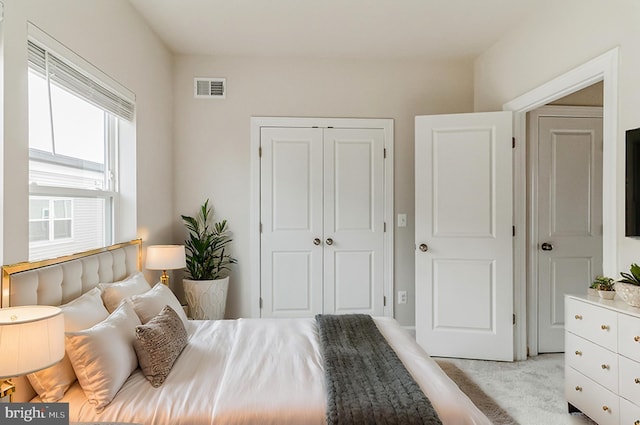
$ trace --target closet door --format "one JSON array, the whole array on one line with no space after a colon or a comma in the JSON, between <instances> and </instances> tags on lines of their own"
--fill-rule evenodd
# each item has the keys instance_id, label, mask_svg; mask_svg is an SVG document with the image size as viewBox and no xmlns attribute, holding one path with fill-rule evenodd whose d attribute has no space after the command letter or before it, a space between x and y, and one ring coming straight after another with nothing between
<instances>
[{"instance_id":1,"label":"closet door","mask_svg":"<svg viewBox=\"0 0 640 425\"><path fill-rule=\"evenodd\" d=\"M261 128L261 135L261 265L262 317L309 317L322 312L323 215L322 189L323 185L323 153L322 128Z\"/></svg>"},{"instance_id":2,"label":"closet door","mask_svg":"<svg viewBox=\"0 0 640 425\"><path fill-rule=\"evenodd\" d=\"M261 281L262 317L311 317L319 313L359 313L377 315L384 315L384 133L383 129L335 128L305 128L265 127L261 130Z\"/></svg>"},{"instance_id":3,"label":"closet door","mask_svg":"<svg viewBox=\"0 0 640 425\"><path fill-rule=\"evenodd\" d=\"M383 316L384 216L384 132L380 129L324 129L324 313L360 313Z\"/></svg>"}]
</instances>

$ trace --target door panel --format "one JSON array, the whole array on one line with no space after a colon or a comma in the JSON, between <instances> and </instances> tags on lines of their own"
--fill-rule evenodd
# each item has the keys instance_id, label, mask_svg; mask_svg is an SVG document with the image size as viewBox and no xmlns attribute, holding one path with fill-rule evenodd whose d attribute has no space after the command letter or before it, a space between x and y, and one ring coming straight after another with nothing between
<instances>
[{"instance_id":1,"label":"door panel","mask_svg":"<svg viewBox=\"0 0 640 425\"><path fill-rule=\"evenodd\" d=\"M374 262L373 253L369 251L340 251L334 253L335 274L334 278L335 284L335 297L333 313L345 313L357 311L375 311L375 307Z\"/></svg>"},{"instance_id":2,"label":"door panel","mask_svg":"<svg viewBox=\"0 0 640 425\"><path fill-rule=\"evenodd\" d=\"M564 294L576 293L575 290L576 287L582 288L584 293L585 282L590 282L593 266L593 262L591 257L576 258L572 257L565 258L556 256L552 258L547 258L547 269L544 273L549 276L549 296L552 298L548 301L551 308L547 319L549 327L564 331Z\"/></svg>"},{"instance_id":3,"label":"door panel","mask_svg":"<svg viewBox=\"0 0 640 425\"><path fill-rule=\"evenodd\" d=\"M324 269L325 273L324 286L325 313L355 313L382 315L384 290L383 282L384 214L384 132L380 129L326 129L324 133L324 226L325 244ZM327 239L334 241L331 245L326 243Z\"/></svg>"},{"instance_id":4,"label":"door panel","mask_svg":"<svg viewBox=\"0 0 640 425\"><path fill-rule=\"evenodd\" d=\"M564 293L583 293L595 276L602 273L602 118L540 116L534 125L538 125L538 195L537 200L538 240L533 242L538 251L538 352L564 352ZM542 249L542 243L547 243L546 250Z\"/></svg>"},{"instance_id":5,"label":"door panel","mask_svg":"<svg viewBox=\"0 0 640 425\"><path fill-rule=\"evenodd\" d=\"M443 237L467 237L478 236L493 237L492 213L495 197L491 161L494 155L490 129L464 129L460 131L453 131L449 129L434 130L433 139L433 204L434 236ZM464 170L474 170L474 179L461 178ZM473 205L473 208L460 208L463 199L466 205Z\"/></svg>"},{"instance_id":6,"label":"door panel","mask_svg":"<svg viewBox=\"0 0 640 425\"><path fill-rule=\"evenodd\" d=\"M495 332L496 328L491 306L495 297L495 278L494 265L493 261L445 260L434 260L434 330L463 330L474 333L490 333ZM446 308L460 303L461 298L468 298L475 301L466 305L465 310Z\"/></svg>"},{"instance_id":7,"label":"door panel","mask_svg":"<svg viewBox=\"0 0 640 425\"><path fill-rule=\"evenodd\" d=\"M322 238L322 130L310 128L305 129L287 128L262 128L261 133L261 145L263 153L261 164L261 221L262 225L261 250L261 283L270 290L262 290L263 305L262 317L286 317L311 316L322 312L322 245L313 245L314 238Z\"/></svg>"},{"instance_id":8,"label":"door panel","mask_svg":"<svg viewBox=\"0 0 640 425\"><path fill-rule=\"evenodd\" d=\"M512 183L511 112L429 116L416 117L415 179L416 225L416 294L416 340L432 355L439 356L501 360L513 360L513 332L512 321L513 301L512 242Z\"/></svg>"},{"instance_id":9,"label":"door panel","mask_svg":"<svg viewBox=\"0 0 640 425\"><path fill-rule=\"evenodd\" d=\"M299 252L273 252L271 259L272 266L271 293L272 295L271 310L275 315L292 313L296 311L301 314L311 314L314 310L312 303L314 293L312 273L312 252L297 251Z\"/></svg>"}]
</instances>

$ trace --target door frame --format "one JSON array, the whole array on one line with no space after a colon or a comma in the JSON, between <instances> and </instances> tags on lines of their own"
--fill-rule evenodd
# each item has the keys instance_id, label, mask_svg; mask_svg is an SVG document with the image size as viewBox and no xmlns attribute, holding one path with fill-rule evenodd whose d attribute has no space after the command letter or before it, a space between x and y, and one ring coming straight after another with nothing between
<instances>
[{"instance_id":1,"label":"door frame","mask_svg":"<svg viewBox=\"0 0 640 425\"><path fill-rule=\"evenodd\" d=\"M384 307L384 316L394 317L394 223L393 219L394 213L394 119L342 118L266 117L250 117L251 142L250 151L250 261L250 295L252 300L251 315L256 318L260 317L261 278L260 267L261 262L260 245L260 219L261 215L260 206L260 135L262 127L297 127L301 128L322 127L373 129L379 128L384 131L384 146L385 150L384 173L384 220L385 224L383 278L384 296L386 301Z\"/></svg>"},{"instance_id":2,"label":"door frame","mask_svg":"<svg viewBox=\"0 0 640 425\"><path fill-rule=\"evenodd\" d=\"M624 151L623 138L618 137L618 68L619 48L616 47L576 68L561 75L534 89L504 104L502 109L514 111L514 135L516 142L514 152L514 224L516 229L514 240L514 310L515 314L514 343L515 360L526 360L528 339L527 324L532 312L526 306L533 282L529 281L527 273L527 255L528 251L527 230L527 184L526 173L527 155L526 151L527 127L526 113L600 81L604 82L603 105L603 204L614 208L603 208L603 274L608 275L617 275L618 249L624 210L620 205L624 198L624 181L623 168L618 169L617 164L622 162Z\"/></svg>"},{"instance_id":3,"label":"door frame","mask_svg":"<svg viewBox=\"0 0 640 425\"><path fill-rule=\"evenodd\" d=\"M574 106L546 105L529 112L529 131L527 132L526 147L528 159L527 188L528 210L529 216L527 234L529 242L528 247L527 260L529 265L527 278L530 283L528 290L528 323L527 327L528 355L533 356L538 355L539 319L539 309L538 261L539 253L537 243L539 223L537 214L538 202L538 173L539 133L535 124L540 117L556 117L603 118L603 107L595 106Z\"/></svg>"}]
</instances>

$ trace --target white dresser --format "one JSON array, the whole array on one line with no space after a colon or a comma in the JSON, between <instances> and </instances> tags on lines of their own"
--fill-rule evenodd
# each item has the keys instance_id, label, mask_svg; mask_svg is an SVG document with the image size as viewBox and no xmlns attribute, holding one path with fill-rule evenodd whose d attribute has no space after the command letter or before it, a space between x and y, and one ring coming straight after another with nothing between
<instances>
[{"instance_id":1,"label":"white dresser","mask_svg":"<svg viewBox=\"0 0 640 425\"><path fill-rule=\"evenodd\" d=\"M565 303L565 395L569 405L569 411L582 411L600 425L640 425L640 308L635 308L618 299L606 300L596 297L566 295Z\"/></svg>"}]
</instances>

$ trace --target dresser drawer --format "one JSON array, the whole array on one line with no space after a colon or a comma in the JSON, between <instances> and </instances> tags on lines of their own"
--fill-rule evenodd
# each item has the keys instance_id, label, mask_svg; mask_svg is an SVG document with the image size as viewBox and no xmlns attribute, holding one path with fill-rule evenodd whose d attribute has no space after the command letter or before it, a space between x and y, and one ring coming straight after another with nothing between
<instances>
[{"instance_id":1,"label":"dresser drawer","mask_svg":"<svg viewBox=\"0 0 640 425\"><path fill-rule=\"evenodd\" d=\"M619 397L615 394L599 385L595 382L572 368L567 367L565 371L565 396L568 402L580 410L600 425L618 425L620 416L619 405Z\"/></svg>"},{"instance_id":2,"label":"dresser drawer","mask_svg":"<svg viewBox=\"0 0 640 425\"><path fill-rule=\"evenodd\" d=\"M618 392L618 355L602 347L569 332L565 332L565 359L566 365L573 368L602 385L611 391Z\"/></svg>"},{"instance_id":3,"label":"dresser drawer","mask_svg":"<svg viewBox=\"0 0 640 425\"><path fill-rule=\"evenodd\" d=\"M640 362L640 318L621 313L618 316L618 341L619 353L627 357Z\"/></svg>"},{"instance_id":4,"label":"dresser drawer","mask_svg":"<svg viewBox=\"0 0 640 425\"><path fill-rule=\"evenodd\" d=\"M620 425L640 425L640 407L639 407L625 399L621 397L620 402Z\"/></svg>"},{"instance_id":5,"label":"dresser drawer","mask_svg":"<svg viewBox=\"0 0 640 425\"><path fill-rule=\"evenodd\" d=\"M640 363L634 361L620 355L619 360L619 393L621 396L633 401L640 403Z\"/></svg>"},{"instance_id":6,"label":"dresser drawer","mask_svg":"<svg viewBox=\"0 0 640 425\"><path fill-rule=\"evenodd\" d=\"M568 297L565 304L565 329L571 332L596 343L613 351L617 351L617 318L618 314L614 311Z\"/></svg>"}]
</instances>

